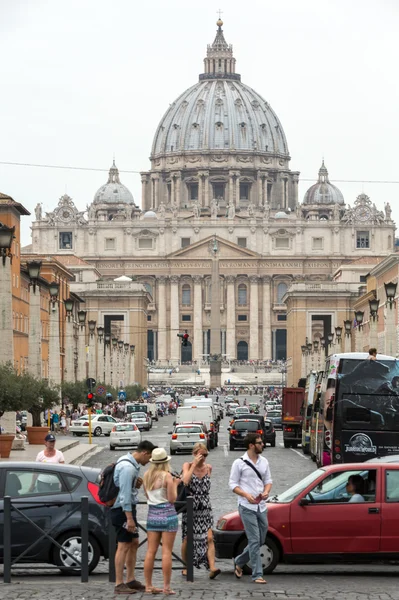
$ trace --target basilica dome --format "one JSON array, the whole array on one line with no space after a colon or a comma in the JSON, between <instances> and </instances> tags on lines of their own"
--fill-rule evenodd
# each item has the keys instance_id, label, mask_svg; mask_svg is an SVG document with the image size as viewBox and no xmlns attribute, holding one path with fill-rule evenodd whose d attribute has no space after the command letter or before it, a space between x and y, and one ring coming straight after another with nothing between
<instances>
[{"instance_id":1,"label":"basilica dome","mask_svg":"<svg viewBox=\"0 0 399 600\"><path fill-rule=\"evenodd\" d=\"M265 99L250 87L242 83L240 75L235 72L235 61L232 51L232 46L227 44L224 37L222 27L223 22L219 20L215 41L208 48L205 60L205 73L200 75L200 81L180 95L170 106L157 128L152 148L152 156L174 152L178 153L190 151L250 151L288 156L288 146L282 126L277 116Z\"/></svg>"},{"instance_id":2,"label":"basilica dome","mask_svg":"<svg viewBox=\"0 0 399 600\"><path fill-rule=\"evenodd\" d=\"M121 203L134 204L133 194L120 182L119 171L115 164L115 159L109 171L109 175L107 183L99 188L94 197L94 203L99 204L119 204Z\"/></svg>"},{"instance_id":3,"label":"basilica dome","mask_svg":"<svg viewBox=\"0 0 399 600\"><path fill-rule=\"evenodd\" d=\"M328 172L323 159L322 165L319 171L319 175L318 182L309 188L305 194L303 201L303 204L312 205L326 205L335 204L344 205L345 203L343 195L341 191L329 181Z\"/></svg>"}]
</instances>

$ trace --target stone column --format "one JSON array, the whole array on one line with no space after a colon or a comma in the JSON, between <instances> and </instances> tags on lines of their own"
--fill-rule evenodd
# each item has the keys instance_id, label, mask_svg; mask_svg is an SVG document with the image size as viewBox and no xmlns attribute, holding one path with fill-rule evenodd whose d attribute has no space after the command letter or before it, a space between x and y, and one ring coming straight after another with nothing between
<instances>
[{"instance_id":1,"label":"stone column","mask_svg":"<svg viewBox=\"0 0 399 600\"><path fill-rule=\"evenodd\" d=\"M356 352L362 352L363 350L363 326L358 325L356 328L356 336L355 340Z\"/></svg>"},{"instance_id":2,"label":"stone column","mask_svg":"<svg viewBox=\"0 0 399 600\"><path fill-rule=\"evenodd\" d=\"M144 209L144 210L148 210L147 199L147 175L142 174L141 176L142 188L142 205Z\"/></svg>"},{"instance_id":3,"label":"stone column","mask_svg":"<svg viewBox=\"0 0 399 600\"><path fill-rule=\"evenodd\" d=\"M0 364L4 364L10 361L14 364L13 324L12 313L12 287L11 264L11 259L6 256L4 266L2 258L0 261L0 329L1 333L0 356ZM16 428L16 412L5 412L0 419L1 426L7 434L15 434Z\"/></svg>"},{"instance_id":4,"label":"stone column","mask_svg":"<svg viewBox=\"0 0 399 600\"><path fill-rule=\"evenodd\" d=\"M200 173L198 175L198 203L201 208L203 205L203 175L204 174Z\"/></svg>"},{"instance_id":5,"label":"stone column","mask_svg":"<svg viewBox=\"0 0 399 600\"><path fill-rule=\"evenodd\" d=\"M155 209L158 207L159 203L159 179L158 177L154 177L153 180L154 191L153 192L153 209Z\"/></svg>"},{"instance_id":6,"label":"stone column","mask_svg":"<svg viewBox=\"0 0 399 600\"><path fill-rule=\"evenodd\" d=\"M93 334L89 333L88 348L88 360L89 358L88 366L88 377L92 378L97 379L97 374L96 347L96 337L94 333Z\"/></svg>"},{"instance_id":7,"label":"stone column","mask_svg":"<svg viewBox=\"0 0 399 600\"><path fill-rule=\"evenodd\" d=\"M236 185L235 202L235 206L237 207L239 206L240 198L240 181L239 176L236 176Z\"/></svg>"},{"instance_id":8,"label":"stone column","mask_svg":"<svg viewBox=\"0 0 399 600\"><path fill-rule=\"evenodd\" d=\"M345 333L344 348L344 352L346 353L351 352L351 334L349 334L349 335Z\"/></svg>"},{"instance_id":9,"label":"stone column","mask_svg":"<svg viewBox=\"0 0 399 600\"><path fill-rule=\"evenodd\" d=\"M386 301L386 309L385 314L386 318L385 323L385 354L391 356L396 357L396 336L395 313L395 304Z\"/></svg>"},{"instance_id":10,"label":"stone column","mask_svg":"<svg viewBox=\"0 0 399 600\"><path fill-rule=\"evenodd\" d=\"M229 172L229 183L228 196L228 200L227 204L228 204L233 201L234 201L234 177L235 173L233 172Z\"/></svg>"},{"instance_id":11,"label":"stone column","mask_svg":"<svg viewBox=\"0 0 399 600\"><path fill-rule=\"evenodd\" d=\"M111 382L112 377L111 376L111 357L112 347L110 343L106 344L105 345L105 352L104 356L105 362L105 383L109 385Z\"/></svg>"},{"instance_id":12,"label":"stone column","mask_svg":"<svg viewBox=\"0 0 399 600\"><path fill-rule=\"evenodd\" d=\"M126 386L130 385L131 382L130 377L130 348L127 352L125 348L124 361L124 385Z\"/></svg>"},{"instance_id":13,"label":"stone column","mask_svg":"<svg viewBox=\"0 0 399 600\"><path fill-rule=\"evenodd\" d=\"M263 304L262 308L263 324L263 360L272 359L271 338L271 276L265 276L262 278L263 282Z\"/></svg>"},{"instance_id":14,"label":"stone column","mask_svg":"<svg viewBox=\"0 0 399 600\"><path fill-rule=\"evenodd\" d=\"M215 237L212 253L212 274L211 281L212 285L211 304L211 317L210 364L210 389L214 389L221 386L221 326L220 303L220 288L219 265L219 248Z\"/></svg>"},{"instance_id":15,"label":"stone column","mask_svg":"<svg viewBox=\"0 0 399 600\"><path fill-rule=\"evenodd\" d=\"M61 383L60 360L60 348L59 325L59 309L58 300L53 303L51 302L50 308L49 323L49 381L53 384L58 385Z\"/></svg>"},{"instance_id":16,"label":"stone column","mask_svg":"<svg viewBox=\"0 0 399 600\"><path fill-rule=\"evenodd\" d=\"M202 357L202 316L203 312L202 299L202 281L203 277L200 275L193 276L194 288L194 313L193 326L194 330L193 351L193 360L199 361Z\"/></svg>"},{"instance_id":17,"label":"stone column","mask_svg":"<svg viewBox=\"0 0 399 600\"><path fill-rule=\"evenodd\" d=\"M205 199L204 203L205 207L209 207L210 206L209 193L209 174L207 171L204 175L204 181L205 193L204 195Z\"/></svg>"},{"instance_id":18,"label":"stone column","mask_svg":"<svg viewBox=\"0 0 399 600\"><path fill-rule=\"evenodd\" d=\"M134 352L130 349L129 358L129 375L130 383L134 385L135 379L135 356Z\"/></svg>"},{"instance_id":19,"label":"stone column","mask_svg":"<svg viewBox=\"0 0 399 600\"><path fill-rule=\"evenodd\" d=\"M30 287L29 300L29 327L28 350L28 369L31 375L38 379L42 378L42 346L41 341L42 337L41 322L41 308L40 303L41 299L40 288L37 284Z\"/></svg>"},{"instance_id":20,"label":"stone column","mask_svg":"<svg viewBox=\"0 0 399 600\"><path fill-rule=\"evenodd\" d=\"M171 180L171 198L170 202L172 206L175 204L175 177L172 173Z\"/></svg>"},{"instance_id":21,"label":"stone column","mask_svg":"<svg viewBox=\"0 0 399 600\"><path fill-rule=\"evenodd\" d=\"M236 314L235 291L235 276L229 275L226 278L227 296L226 303L226 351L227 357L231 360L236 359Z\"/></svg>"},{"instance_id":22,"label":"stone column","mask_svg":"<svg viewBox=\"0 0 399 600\"><path fill-rule=\"evenodd\" d=\"M65 335L66 339L65 350L65 372L64 377L65 381L70 382L75 382L75 357L74 352L75 348L74 325L73 316L68 316L66 321L65 328Z\"/></svg>"},{"instance_id":23,"label":"stone column","mask_svg":"<svg viewBox=\"0 0 399 600\"><path fill-rule=\"evenodd\" d=\"M79 326L78 337L78 362L77 377L77 381L82 381L86 379L86 333L85 326Z\"/></svg>"},{"instance_id":24,"label":"stone column","mask_svg":"<svg viewBox=\"0 0 399 600\"><path fill-rule=\"evenodd\" d=\"M172 364L178 364L181 358L180 345L180 338L176 337L179 332L179 276L174 275L170 277L170 353L169 358L172 362Z\"/></svg>"},{"instance_id":25,"label":"stone column","mask_svg":"<svg viewBox=\"0 0 399 600\"><path fill-rule=\"evenodd\" d=\"M177 175L176 186L176 204L179 208L181 205L181 185L182 181L181 177L181 173L178 173Z\"/></svg>"},{"instance_id":26,"label":"stone column","mask_svg":"<svg viewBox=\"0 0 399 600\"><path fill-rule=\"evenodd\" d=\"M377 348L378 346L378 328L377 324L378 324L377 318L370 315L369 328L369 348Z\"/></svg>"},{"instance_id":27,"label":"stone column","mask_svg":"<svg viewBox=\"0 0 399 600\"><path fill-rule=\"evenodd\" d=\"M167 276L161 276L157 278L158 284L158 297L157 301L158 319L158 358L161 362L165 362L167 358L167 341L166 304L166 286Z\"/></svg>"},{"instance_id":28,"label":"stone column","mask_svg":"<svg viewBox=\"0 0 399 600\"><path fill-rule=\"evenodd\" d=\"M250 336L249 359L252 360L258 360L259 356L259 310L258 289L259 275L252 275L250 278Z\"/></svg>"},{"instance_id":29,"label":"stone column","mask_svg":"<svg viewBox=\"0 0 399 600\"><path fill-rule=\"evenodd\" d=\"M104 341L104 336L97 336L97 370L96 377L97 381L102 382L106 382L105 371L105 359L104 350L105 346Z\"/></svg>"}]
</instances>

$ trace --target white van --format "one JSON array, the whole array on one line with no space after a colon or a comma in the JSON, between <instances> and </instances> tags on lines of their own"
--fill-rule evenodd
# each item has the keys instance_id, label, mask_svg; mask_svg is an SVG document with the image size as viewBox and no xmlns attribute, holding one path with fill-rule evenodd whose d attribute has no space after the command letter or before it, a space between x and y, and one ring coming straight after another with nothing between
<instances>
[{"instance_id":1,"label":"white van","mask_svg":"<svg viewBox=\"0 0 399 600\"><path fill-rule=\"evenodd\" d=\"M211 449L215 448L218 444L218 427L212 406L197 405L177 407L176 419L175 424L184 423L203 422L207 427L210 434L210 445Z\"/></svg>"}]
</instances>

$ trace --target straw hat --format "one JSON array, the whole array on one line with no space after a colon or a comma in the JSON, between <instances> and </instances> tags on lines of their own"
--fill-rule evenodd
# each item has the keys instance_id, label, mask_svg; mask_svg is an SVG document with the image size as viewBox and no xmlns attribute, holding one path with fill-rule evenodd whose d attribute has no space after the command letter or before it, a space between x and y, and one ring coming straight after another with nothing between
<instances>
[{"instance_id":1,"label":"straw hat","mask_svg":"<svg viewBox=\"0 0 399 600\"><path fill-rule=\"evenodd\" d=\"M152 456L150 460L151 463L160 464L168 462L171 460L171 456L168 456L165 449L163 448L155 448L152 452Z\"/></svg>"}]
</instances>

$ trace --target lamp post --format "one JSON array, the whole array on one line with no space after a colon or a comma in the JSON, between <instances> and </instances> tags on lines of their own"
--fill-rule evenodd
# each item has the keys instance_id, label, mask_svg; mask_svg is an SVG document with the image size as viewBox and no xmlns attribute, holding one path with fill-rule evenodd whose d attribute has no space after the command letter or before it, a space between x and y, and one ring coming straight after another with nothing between
<instances>
[{"instance_id":1,"label":"lamp post","mask_svg":"<svg viewBox=\"0 0 399 600\"><path fill-rule=\"evenodd\" d=\"M334 339L334 334L331 332L327 334L327 353L330 354L332 350L332 347Z\"/></svg>"},{"instance_id":2,"label":"lamp post","mask_svg":"<svg viewBox=\"0 0 399 600\"><path fill-rule=\"evenodd\" d=\"M56 385L60 385L61 381L60 358L60 341L59 306L58 297L60 285L57 281L52 281L49 286L50 300L49 331L49 380Z\"/></svg>"},{"instance_id":3,"label":"lamp post","mask_svg":"<svg viewBox=\"0 0 399 600\"><path fill-rule=\"evenodd\" d=\"M104 381L105 384L111 384L111 369L112 371L111 362L111 336L109 332L104 332L104 361L105 365L104 372L105 370Z\"/></svg>"},{"instance_id":4,"label":"lamp post","mask_svg":"<svg viewBox=\"0 0 399 600\"><path fill-rule=\"evenodd\" d=\"M124 371L123 375L124 385L125 386L129 385L130 381L130 354L129 350L130 346L127 342L124 345L124 358L123 356Z\"/></svg>"},{"instance_id":5,"label":"lamp post","mask_svg":"<svg viewBox=\"0 0 399 600\"><path fill-rule=\"evenodd\" d=\"M117 385L116 381L117 377L117 352L118 340L116 337L112 337L111 342L112 343L111 350L111 373L110 371L111 379L111 385L113 386Z\"/></svg>"},{"instance_id":6,"label":"lamp post","mask_svg":"<svg viewBox=\"0 0 399 600\"><path fill-rule=\"evenodd\" d=\"M135 380L135 345L130 345L130 353L129 372L129 376L130 384L134 384Z\"/></svg>"},{"instance_id":7,"label":"lamp post","mask_svg":"<svg viewBox=\"0 0 399 600\"><path fill-rule=\"evenodd\" d=\"M313 343L313 349L315 356L314 366L314 370L319 371L319 364L320 354L319 350L320 350L319 346L320 346L319 340L314 340Z\"/></svg>"},{"instance_id":8,"label":"lamp post","mask_svg":"<svg viewBox=\"0 0 399 600\"><path fill-rule=\"evenodd\" d=\"M27 267L30 280L29 289L29 327L28 350L28 370L35 378L40 379L42 375L42 338L41 317L40 290L38 283L42 263L39 261L32 261L27 263Z\"/></svg>"},{"instance_id":9,"label":"lamp post","mask_svg":"<svg viewBox=\"0 0 399 600\"><path fill-rule=\"evenodd\" d=\"M119 387L124 387L123 374L123 353L124 343L122 340L118 340L117 366L117 383Z\"/></svg>"},{"instance_id":10,"label":"lamp post","mask_svg":"<svg viewBox=\"0 0 399 600\"><path fill-rule=\"evenodd\" d=\"M344 352L346 353L351 352L352 327L352 321L349 319L344 321L345 340L344 343Z\"/></svg>"},{"instance_id":11,"label":"lamp post","mask_svg":"<svg viewBox=\"0 0 399 600\"><path fill-rule=\"evenodd\" d=\"M88 322L88 329L89 333L88 338L88 369L87 376L94 379L97 379L96 358L96 353L95 349L96 347L95 343L96 321L91 319Z\"/></svg>"},{"instance_id":12,"label":"lamp post","mask_svg":"<svg viewBox=\"0 0 399 600\"><path fill-rule=\"evenodd\" d=\"M217 240L215 235L210 251L212 257L211 286L211 312L210 367L210 388L213 389L219 388L221 384L221 338L220 299L219 259L219 249ZM252 319L252 310L250 317ZM256 289L256 294L259 292Z\"/></svg>"},{"instance_id":13,"label":"lamp post","mask_svg":"<svg viewBox=\"0 0 399 600\"><path fill-rule=\"evenodd\" d=\"M342 333L343 329L341 326L337 326L338 327L335 327L336 347L336 352L339 353L342 351L341 345L342 337Z\"/></svg>"},{"instance_id":14,"label":"lamp post","mask_svg":"<svg viewBox=\"0 0 399 600\"><path fill-rule=\"evenodd\" d=\"M386 298L386 310L385 333L385 353L396 358L396 337L395 314L394 307L396 304L395 299L397 287L397 283L395 282L384 283Z\"/></svg>"},{"instance_id":15,"label":"lamp post","mask_svg":"<svg viewBox=\"0 0 399 600\"><path fill-rule=\"evenodd\" d=\"M101 382L105 382L105 365L104 342L104 327L98 325L97 330L97 366L96 379Z\"/></svg>"},{"instance_id":16,"label":"lamp post","mask_svg":"<svg viewBox=\"0 0 399 600\"><path fill-rule=\"evenodd\" d=\"M75 300L71 297L64 300L66 315L66 320L65 335L66 339L65 350L66 354L64 380L70 382L75 382L75 325L73 315L75 304Z\"/></svg>"},{"instance_id":17,"label":"lamp post","mask_svg":"<svg viewBox=\"0 0 399 600\"><path fill-rule=\"evenodd\" d=\"M379 303L379 299L374 298L369 300L370 319L369 324L369 348L377 348L378 344L378 317Z\"/></svg>"},{"instance_id":18,"label":"lamp post","mask_svg":"<svg viewBox=\"0 0 399 600\"><path fill-rule=\"evenodd\" d=\"M86 352L86 327L85 329L87 313L84 309L80 309L77 314L78 318L79 331L78 336L78 362L77 377L78 381L82 381L87 378L87 370L86 363L87 359Z\"/></svg>"},{"instance_id":19,"label":"lamp post","mask_svg":"<svg viewBox=\"0 0 399 600\"><path fill-rule=\"evenodd\" d=\"M306 345L301 345L302 358L301 367L301 377L306 377L307 373L306 371L307 353L307 349Z\"/></svg>"},{"instance_id":20,"label":"lamp post","mask_svg":"<svg viewBox=\"0 0 399 600\"><path fill-rule=\"evenodd\" d=\"M0 265L0 329L1 333L0 356L0 365L11 361L14 365L13 323L12 312L12 285L11 262L12 258L11 251L12 241L14 236L15 228L10 228L0 222L0 255L2 258ZM15 412L6 412L1 418L1 425L6 433L15 435L16 425Z\"/></svg>"},{"instance_id":21,"label":"lamp post","mask_svg":"<svg viewBox=\"0 0 399 600\"><path fill-rule=\"evenodd\" d=\"M356 310L354 314L355 314L355 317L357 325L356 338L355 343L356 351L358 352L362 352L363 350L363 330L364 312L360 310Z\"/></svg>"}]
</instances>

